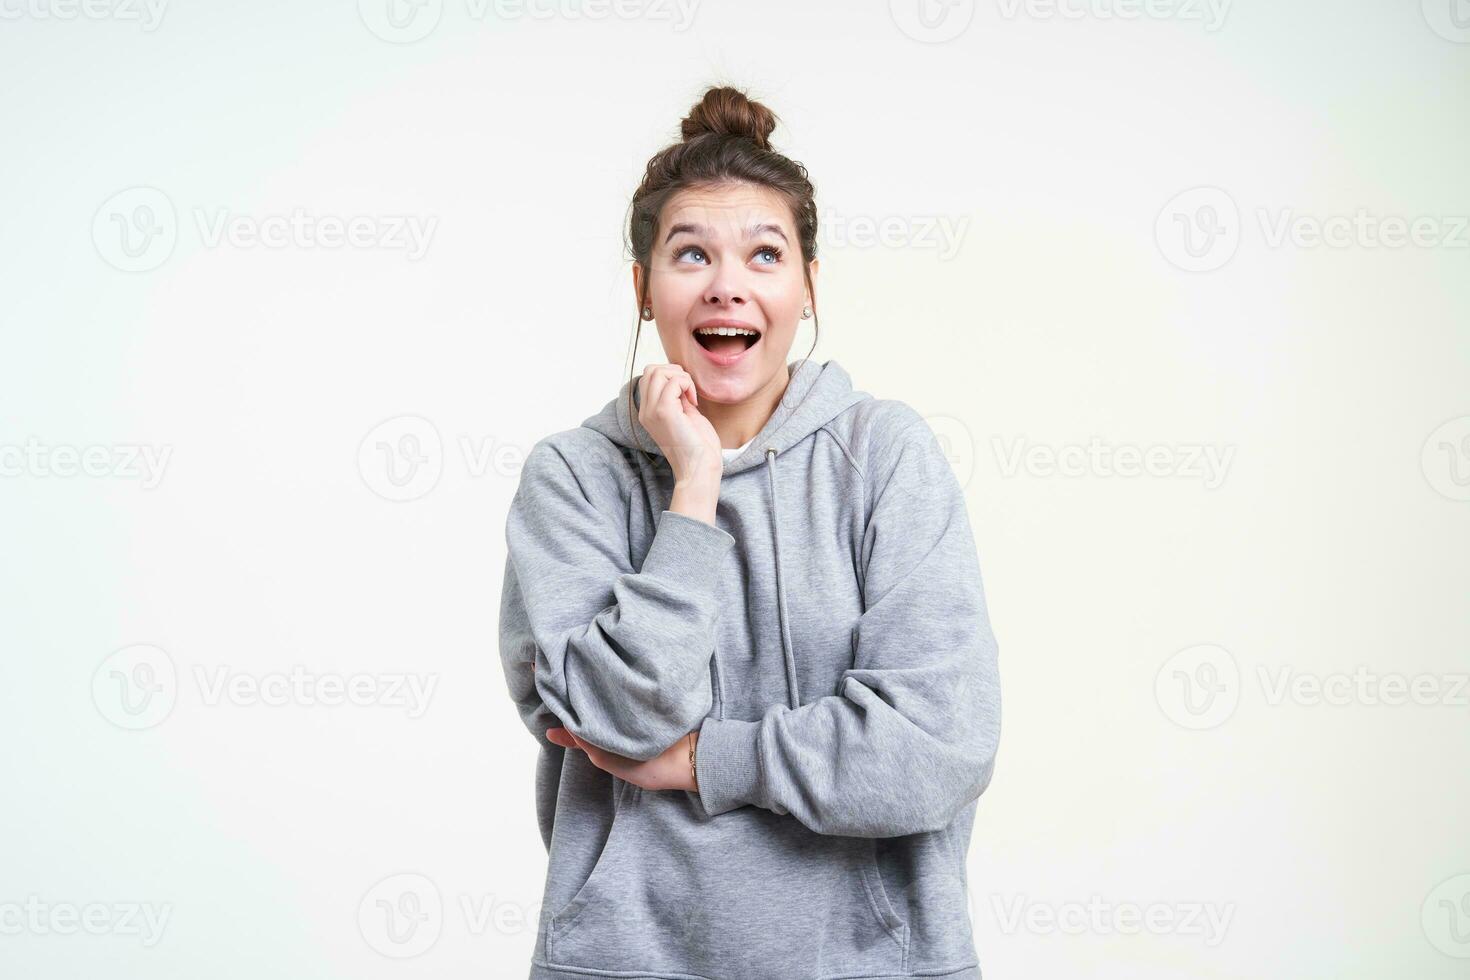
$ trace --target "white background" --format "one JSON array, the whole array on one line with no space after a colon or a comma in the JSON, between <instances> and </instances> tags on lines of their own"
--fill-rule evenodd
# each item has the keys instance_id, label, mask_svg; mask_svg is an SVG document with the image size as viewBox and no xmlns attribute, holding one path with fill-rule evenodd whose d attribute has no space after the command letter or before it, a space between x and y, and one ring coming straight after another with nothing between
<instances>
[{"instance_id":1,"label":"white background","mask_svg":"<svg viewBox=\"0 0 1470 980\"><path fill-rule=\"evenodd\" d=\"M981 802L969 863L977 944L985 977L1461 978L1470 967L1470 652L1470 182L1470 12L1461 0L1391 3L1017 2L626 5L432 3L388 17L387 1L122 4L0 0L0 656L0 973L7 977L519 977L527 972L546 863L531 799L535 747L507 699L495 644L506 508L529 445L601 408L622 382L635 315L621 225L642 169L708 83L740 85L782 117L775 145L809 167L822 209L819 360L836 358L862 388L930 415L965 483L1001 655L1005 715L997 773ZM296 670L314 682L371 684L363 703L266 703L243 688ZM266 246L241 236L296 213L308 223L366 221L364 244L334 246L302 231ZM387 935L379 902L424 897L419 931ZM392 683L409 674L432 686L423 704L393 704ZM1375 222L1421 223L1418 243L1389 245ZM403 450L426 461L402 484L383 453ZM396 218L431 230L416 253L391 231ZM1156 446L1154 471L1126 476L1114 465ZM1420 684L1420 703L1386 703L1394 680ZM1153 916L1154 930L1116 927L1129 908ZM636 363L664 360L650 324ZM168 916L152 934L130 905Z\"/></svg>"}]
</instances>

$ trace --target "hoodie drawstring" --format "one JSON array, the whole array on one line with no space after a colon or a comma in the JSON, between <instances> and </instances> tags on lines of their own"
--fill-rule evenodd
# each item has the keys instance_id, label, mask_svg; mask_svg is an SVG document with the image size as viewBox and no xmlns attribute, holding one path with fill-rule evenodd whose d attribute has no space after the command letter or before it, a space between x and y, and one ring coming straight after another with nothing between
<instances>
[{"instance_id":1,"label":"hoodie drawstring","mask_svg":"<svg viewBox=\"0 0 1470 980\"><path fill-rule=\"evenodd\" d=\"M771 497L771 506L773 530L778 617L785 664L789 705L793 710L800 706L797 684L795 661L791 643L781 569L779 521L775 472L776 448L768 446L765 450Z\"/></svg>"}]
</instances>

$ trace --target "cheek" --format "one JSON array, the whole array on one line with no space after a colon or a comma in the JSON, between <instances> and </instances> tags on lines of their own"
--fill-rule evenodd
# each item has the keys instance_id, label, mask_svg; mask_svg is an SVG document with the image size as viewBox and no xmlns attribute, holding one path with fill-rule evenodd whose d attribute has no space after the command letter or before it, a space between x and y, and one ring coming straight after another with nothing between
<instances>
[{"instance_id":1,"label":"cheek","mask_svg":"<svg viewBox=\"0 0 1470 980\"><path fill-rule=\"evenodd\" d=\"M805 292L804 283L799 280L794 284L789 283L773 284L771 288L760 290L759 300L773 326L787 327L793 325L787 322L798 318L804 303Z\"/></svg>"},{"instance_id":2,"label":"cheek","mask_svg":"<svg viewBox=\"0 0 1470 980\"><path fill-rule=\"evenodd\" d=\"M702 294L702 283L694 276L671 276L655 282L652 295L655 308L666 319L682 318L683 314L692 307Z\"/></svg>"}]
</instances>

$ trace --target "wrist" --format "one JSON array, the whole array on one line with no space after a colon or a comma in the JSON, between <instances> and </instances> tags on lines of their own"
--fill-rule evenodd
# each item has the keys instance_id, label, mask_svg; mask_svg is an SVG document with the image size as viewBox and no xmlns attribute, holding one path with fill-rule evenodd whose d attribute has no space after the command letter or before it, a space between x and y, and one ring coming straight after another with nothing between
<instances>
[{"instance_id":1,"label":"wrist","mask_svg":"<svg viewBox=\"0 0 1470 980\"><path fill-rule=\"evenodd\" d=\"M674 488L686 488L692 490L717 493L722 480L723 472L723 461L719 465L703 466L680 472L675 472Z\"/></svg>"},{"instance_id":2,"label":"wrist","mask_svg":"<svg viewBox=\"0 0 1470 980\"><path fill-rule=\"evenodd\" d=\"M670 505L668 509L711 524L715 523L716 506L718 501L718 481L713 484L692 482L684 483L676 481Z\"/></svg>"},{"instance_id":3,"label":"wrist","mask_svg":"<svg viewBox=\"0 0 1470 980\"><path fill-rule=\"evenodd\" d=\"M698 729L689 733L689 754L690 776L693 792L698 793L699 791L696 756L698 737Z\"/></svg>"}]
</instances>

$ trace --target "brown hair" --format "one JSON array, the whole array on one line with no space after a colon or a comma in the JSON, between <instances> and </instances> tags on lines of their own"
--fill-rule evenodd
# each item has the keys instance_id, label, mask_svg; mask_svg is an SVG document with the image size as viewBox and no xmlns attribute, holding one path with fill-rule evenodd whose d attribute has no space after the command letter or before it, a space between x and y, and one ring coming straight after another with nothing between
<instances>
[{"instance_id":1,"label":"brown hair","mask_svg":"<svg viewBox=\"0 0 1470 980\"><path fill-rule=\"evenodd\" d=\"M749 99L745 93L730 86L711 86L680 123L682 140L659 151L647 163L644 176L631 201L625 248L644 271L629 362L630 382L641 328L641 310L649 304L652 256L663 206L678 190L730 183L747 183L772 189L786 201L792 213L802 259L802 274L812 301L815 350L819 324L809 264L816 256L817 215L813 186L803 165L772 149L769 139L778 119L765 105ZM637 435L633 421L635 383L629 385L628 401L630 428Z\"/></svg>"}]
</instances>

